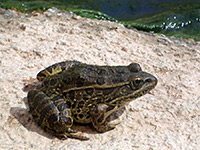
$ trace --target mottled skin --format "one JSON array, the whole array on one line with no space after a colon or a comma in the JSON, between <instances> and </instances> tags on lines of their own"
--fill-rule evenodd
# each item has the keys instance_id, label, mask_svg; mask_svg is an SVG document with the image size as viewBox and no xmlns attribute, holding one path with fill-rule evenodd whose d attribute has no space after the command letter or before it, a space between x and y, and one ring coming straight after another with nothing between
<instances>
[{"instance_id":1,"label":"mottled skin","mask_svg":"<svg viewBox=\"0 0 200 150\"><path fill-rule=\"evenodd\" d=\"M42 85L41 89L33 90L29 91L28 96L28 101L31 113L36 123L46 131L50 132L60 138L65 138L69 137L76 138L83 140L87 140L88 138L77 134L76 132L71 129L74 121L78 123L92 123L95 129L99 132L105 132L109 130L114 129L116 124L111 124L107 119L110 115L112 113L118 110L131 101L145 94L155 87L157 83L157 79L152 75L146 72L143 72L138 63L132 63L127 66L102 66L90 65L74 61L67 61L65 62L57 63L39 72L37 76L38 80L42 81Z\"/></svg>"}]
</instances>

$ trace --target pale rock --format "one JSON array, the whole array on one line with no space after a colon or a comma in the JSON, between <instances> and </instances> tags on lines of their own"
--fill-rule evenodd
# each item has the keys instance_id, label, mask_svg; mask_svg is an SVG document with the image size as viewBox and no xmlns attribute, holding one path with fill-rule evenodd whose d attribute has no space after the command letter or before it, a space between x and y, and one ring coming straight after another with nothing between
<instances>
[{"instance_id":1,"label":"pale rock","mask_svg":"<svg viewBox=\"0 0 200 150\"><path fill-rule=\"evenodd\" d=\"M0 126L0 149L13 149L17 150L26 149L49 149L53 150L62 149L82 150L89 149L95 150L96 149L102 150L106 149L113 150L133 149L142 150L177 150L182 149L195 150L200 147L200 128L199 123L200 103L199 84L200 70L199 65L200 59L200 42L171 37L169 38L163 35L158 35L135 30L128 29L119 24L112 22L93 20L84 18L77 16L72 13L65 12L52 8L45 12L46 13L26 17L22 14L18 14L14 11L7 11L0 9L0 18L7 14L6 20L0 26L1 35L0 42ZM119 119L122 123L113 130L100 134L87 125L83 126L74 126L91 139L88 141L81 141L73 139L59 140L46 133L33 123L28 114L28 109L25 102L27 94L23 89L24 85L35 79L36 75L40 70L53 64L65 60L77 60L88 64L109 65L127 65L132 62L136 62L140 64L143 70L155 75L158 79L158 85L148 94L129 103L126 109ZM25 30L18 29L20 25L25 26ZM15 19L11 20L13 16Z\"/></svg>"}]
</instances>

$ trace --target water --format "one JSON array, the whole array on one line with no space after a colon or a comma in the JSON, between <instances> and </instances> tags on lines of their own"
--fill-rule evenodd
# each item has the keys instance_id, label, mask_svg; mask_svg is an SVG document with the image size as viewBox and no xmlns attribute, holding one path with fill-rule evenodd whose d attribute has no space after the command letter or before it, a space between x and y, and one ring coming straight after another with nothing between
<instances>
[{"instance_id":1,"label":"water","mask_svg":"<svg viewBox=\"0 0 200 150\"><path fill-rule=\"evenodd\" d=\"M200 40L200 9L198 10L194 10L179 14L175 14L171 15L165 19L167 20L163 22L163 28L162 33L173 36L174 35L187 38L193 38L196 40Z\"/></svg>"},{"instance_id":2,"label":"water","mask_svg":"<svg viewBox=\"0 0 200 150\"><path fill-rule=\"evenodd\" d=\"M46 9L53 6L62 9L77 8L95 10L100 11L108 15L117 19L118 20L132 24L136 28L149 31L150 30L172 36L177 36L185 38L193 38L196 40L200 40L200 0L61 0L53 1L55 0L48 1L42 0L38 1L26 0L0 0L0 6L6 8L15 7L20 10L29 11L40 8L41 9Z\"/></svg>"},{"instance_id":3,"label":"water","mask_svg":"<svg viewBox=\"0 0 200 150\"><path fill-rule=\"evenodd\" d=\"M117 19L122 20L134 20L134 19L139 17L143 17L147 15L150 16L155 14L162 13L168 11L181 11L188 8L192 10L193 9L199 5L200 7L200 1L198 0L95 0L96 4L99 4L96 6L92 5L89 3L84 7L86 8L98 10L107 14Z\"/></svg>"},{"instance_id":4,"label":"water","mask_svg":"<svg viewBox=\"0 0 200 150\"><path fill-rule=\"evenodd\" d=\"M196 40L200 40L200 1L198 0L96 0L98 4L101 1L101 5L97 5L100 7L93 7L93 9L98 10L107 14L119 20L127 21L137 23L141 25L146 25L152 28L157 32L172 36L176 36L186 38L193 38ZM87 8L92 9L89 5Z\"/></svg>"}]
</instances>

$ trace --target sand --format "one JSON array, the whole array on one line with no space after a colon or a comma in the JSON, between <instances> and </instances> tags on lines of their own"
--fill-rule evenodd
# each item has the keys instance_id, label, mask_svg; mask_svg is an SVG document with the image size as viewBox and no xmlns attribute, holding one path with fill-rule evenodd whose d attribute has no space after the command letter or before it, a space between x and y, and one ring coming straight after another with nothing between
<instances>
[{"instance_id":1,"label":"sand","mask_svg":"<svg viewBox=\"0 0 200 150\"><path fill-rule=\"evenodd\" d=\"M15 11L8 11L0 10L0 109L0 149L12 149L16 150L27 149L39 149L62 150L66 149L75 150L83 150L87 149L98 150L127 150L131 149L144 150L197 150L200 146L200 42L171 37L127 29L121 25L112 22L86 19L67 12L60 12L55 9L50 9L42 14L36 12L32 15L16 13ZM27 91L23 90L24 86L34 81L37 73L42 69L50 65L65 60L75 60L90 64L107 65L127 65L133 62L139 63L144 71L148 72L154 75L158 78L158 85L148 94L131 102L117 121L122 121L114 130L101 134L96 132L90 125L77 126L75 127L91 140L86 141L82 141L74 139L60 140L46 133L42 130L33 122L29 113L26 101Z\"/></svg>"}]
</instances>

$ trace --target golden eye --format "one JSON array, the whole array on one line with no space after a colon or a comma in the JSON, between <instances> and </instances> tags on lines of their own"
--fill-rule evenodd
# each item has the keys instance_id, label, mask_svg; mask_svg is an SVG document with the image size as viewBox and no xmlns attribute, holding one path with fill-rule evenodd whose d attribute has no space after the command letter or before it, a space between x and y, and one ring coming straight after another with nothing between
<instances>
[{"instance_id":1,"label":"golden eye","mask_svg":"<svg viewBox=\"0 0 200 150\"><path fill-rule=\"evenodd\" d=\"M143 79L141 78L136 78L134 79L135 85L138 85L142 83L143 81Z\"/></svg>"},{"instance_id":2,"label":"golden eye","mask_svg":"<svg viewBox=\"0 0 200 150\"><path fill-rule=\"evenodd\" d=\"M141 87L143 84L144 83L143 78L138 77L136 78L132 81L132 87L133 89L137 89Z\"/></svg>"},{"instance_id":3,"label":"golden eye","mask_svg":"<svg viewBox=\"0 0 200 150\"><path fill-rule=\"evenodd\" d=\"M144 79L141 77L137 77L133 78L130 82L130 86L132 90L135 90L141 88L141 87L144 83Z\"/></svg>"}]
</instances>

